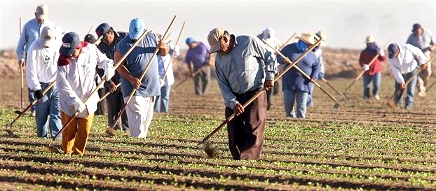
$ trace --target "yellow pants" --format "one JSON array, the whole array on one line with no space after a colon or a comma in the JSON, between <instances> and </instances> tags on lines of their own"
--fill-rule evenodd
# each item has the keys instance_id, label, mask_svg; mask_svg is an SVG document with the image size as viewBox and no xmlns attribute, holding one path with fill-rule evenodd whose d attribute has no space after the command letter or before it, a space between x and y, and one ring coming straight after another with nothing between
<instances>
[{"instance_id":1,"label":"yellow pants","mask_svg":"<svg viewBox=\"0 0 436 191\"><path fill-rule=\"evenodd\" d=\"M83 155L85 150L87 139L90 132L91 127L94 115L89 115L84 118L77 118L73 119L69 125L63 130L62 135L62 144L64 152L68 154L74 154ZM65 125L71 117L61 111L61 116L62 124Z\"/></svg>"}]
</instances>

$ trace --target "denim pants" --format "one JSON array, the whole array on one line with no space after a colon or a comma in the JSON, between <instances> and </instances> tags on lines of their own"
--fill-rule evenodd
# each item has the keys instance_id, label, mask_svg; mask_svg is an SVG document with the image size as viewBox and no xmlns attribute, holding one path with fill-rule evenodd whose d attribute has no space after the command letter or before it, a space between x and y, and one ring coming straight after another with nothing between
<instances>
[{"instance_id":1,"label":"denim pants","mask_svg":"<svg viewBox=\"0 0 436 191\"><path fill-rule=\"evenodd\" d=\"M381 72L377 72L376 74L372 75L364 74L363 76L364 94L364 99L368 99L370 96L370 84L372 80L373 88L373 92L372 90L373 95L378 95L379 93L379 89L381 81Z\"/></svg>"},{"instance_id":2,"label":"denim pants","mask_svg":"<svg viewBox=\"0 0 436 191\"><path fill-rule=\"evenodd\" d=\"M154 109L155 112L163 112L168 113L168 108L170 96L171 89L171 85L165 85L161 87L161 95L159 96L157 96L157 98L155 102Z\"/></svg>"},{"instance_id":3,"label":"denim pants","mask_svg":"<svg viewBox=\"0 0 436 191\"><path fill-rule=\"evenodd\" d=\"M284 105L286 117L290 117L305 118L306 114L306 107L308 95L308 92L300 91L289 90L285 90L283 91L284 95ZM296 101L296 117L293 111L294 104Z\"/></svg>"},{"instance_id":4,"label":"denim pants","mask_svg":"<svg viewBox=\"0 0 436 191\"><path fill-rule=\"evenodd\" d=\"M411 78L413 77L413 78L406 88L406 92L407 94L405 98L405 108L408 109L412 109L415 91L417 80L416 76L415 76L418 71L417 69L416 69L411 72L404 74L402 74L403 77L406 82ZM396 105L401 105L401 100L404 90L400 90L402 85L396 82L395 83L395 91L399 93L396 93L395 100L395 102L398 104Z\"/></svg>"},{"instance_id":5,"label":"denim pants","mask_svg":"<svg viewBox=\"0 0 436 191\"><path fill-rule=\"evenodd\" d=\"M55 85L35 104L37 135L39 137L48 137L48 127L50 127L51 133L51 137L53 137L59 132L62 127L61 117L60 114L59 93ZM42 91L50 85L50 83L41 83ZM57 136L60 137L62 136Z\"/></svg>"}]
</instances>

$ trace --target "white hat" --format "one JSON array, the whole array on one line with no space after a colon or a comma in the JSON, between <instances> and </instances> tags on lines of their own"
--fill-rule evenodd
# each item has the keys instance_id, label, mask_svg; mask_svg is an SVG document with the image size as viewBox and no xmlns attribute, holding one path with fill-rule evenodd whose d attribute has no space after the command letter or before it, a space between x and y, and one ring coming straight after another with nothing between
<instances>
[{"instance_id":1,"label":"white hat","mask_svg":"<svg viewBox=\"0 0 436 191\"><path fill-rule=\"evenodd\" d=\"M273 38L275 35L275 30L271 28L267 28L263 31L263 35L264 39L271 38Z\"/></svg>"},{"instance_id":2,"label":"white hat","mask_svg":"<svg viewBox=\"0 0 436 191\"><path fill-rule=\"evenodd\" d=\"M56 32L55 29L50 26L45 26L42 30L40 36L40 37L42 41L44 46L49 47L51 46L54 41L56 36Z\"/></svg>"},{"instance_id":3,"label":"white hat","mask_svg":"<svg viewBox=\"0 0 436 191\"><path fill-rule=\"evenodd\" d=\"M48 6L44 4L41 4L37 6L36 10L35 15L37 18L38 19L47 19L48 15Z\"/></svg>"},{"instance_id":4,"label":"white hat","mask_svg":"<svg viewBox=\"0 0 436 191\"><path fill-rule=\"evenodd\" d=\"M315 36L315 39L318 40L319 40L321 36L322 39L321 44L324 45L325 45L325 40L327 39L327 35L322 31L318 31Z\"/></svg>"},{"instance_id":5,"label":"white hat","mask_svg":"<svg viewBox=\"0 0 436 191\"><path fill-rule=\"evenodd\" d=\"M311 33L302 33L300 37L296 37L296 38L305 42L311 45L315 44L315 35Z\"/></svg>"},{"instance_id":6,"label":"white hat","mask_svg":"<svg viewBox=\"0 0 436 191\"><path fill-rule=\"evenodd\" d=\"M370 35L366 37L366 43L373 43L377 41L375 37L372 35Z\"/></svg>"}]
</instances>

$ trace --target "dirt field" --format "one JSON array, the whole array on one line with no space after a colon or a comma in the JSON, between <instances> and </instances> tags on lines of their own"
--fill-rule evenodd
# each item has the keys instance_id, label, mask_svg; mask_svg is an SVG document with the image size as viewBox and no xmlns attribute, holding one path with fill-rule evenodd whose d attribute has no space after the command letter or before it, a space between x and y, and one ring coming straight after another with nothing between
<instances>
[{"instance_id":1,"label":"dirt field","mask_svg":"<svg viewBox=\"0 0 436 191\"><path fill-rule=\"evenodd\" d=\"M197 143L223 121L224 105L215 79L207 96L201 97L194 95L193 82L189 80L174 91L171 97L169 114L155 114L147 140L130 139L126 132L118 132L117 137L106 137L106 120L104 116L97 116L92 129L85 156L81 157L50 153L47 148L49 143L59 146L60 142L36 138L34 119L27 114L11 128L21 138L11 138L3 131L0 136L0 190L44 190L48 189L71 190L214 190L393 190L436 190L436 170L435 149L436 145L435 96L436 88L429 90L427 98L415 98L415 106L412 111L403 109L391 110L386 105L388 99L393 93L393 78L386 73L383 77L380 101L362 99L362 80L358 81L350 90L339 109L333 109L334 102L317 88L314 95L315 106L308 109L307 119L286 119L283 110L282 94L273 97L272 109L268 113L265 144L261 161L233 161L227 148L227 139L225 128L210 140L218 151L218 157L209 159ZM355 73L359 51L326 49L325 54L327 75L326 79L342 92L350 82ZM9 71L3 71L1 97L0 122L4 124L3 129L16 117L14 113L20 103L18 73L12 66ZM340 101L342 99L324 83L318 83ZM3 57L1 65L14 60L11 55L10 61ZM178 76L178 82L183 78L183 72ZM182 69L183 65L179 63L176 67Z\"/></svg>"}]
</instances>

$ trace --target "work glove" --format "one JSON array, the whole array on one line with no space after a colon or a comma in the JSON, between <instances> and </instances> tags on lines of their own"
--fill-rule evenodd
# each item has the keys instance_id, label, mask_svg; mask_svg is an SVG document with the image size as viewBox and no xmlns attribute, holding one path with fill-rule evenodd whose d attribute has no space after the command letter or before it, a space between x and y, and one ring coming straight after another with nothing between
<instances>
[{"instance_id":1,"label":"work glove","mask_svg":"<svg viewBox=\"0 0 436 191\"><path fill-rule=\"evenodd\" d=\"M364 71L368 71L369 69L369 65L368 64L364 64L362 67Z\"/></svg>"},{"instance_id":2,"label":"work glove","mask_svg":"<svg viewBox=\"0 0 436 191\"><path fill-rule=\"evenodd\" d=\"M79 112L80 113L86 109L86 105L81 101L77 102L75 102L73 106L74 106L74 108L75 112Z\"/></svg>"},{"instance_id":3,"label":"work glove","mask_svg":"<svg viewBox=\"0 0 436 191\"><path fill-rule=\"evenodd\" d=\"M104 70L105 70L104 76L104 80L106 81L109 81L115 74L115 67L114 69L113 65L111 65L107 66Z\"/></svg>"},{"instance_id":4,"label":"work glove","mask_svg":"<svg viewBox=\"0 0 436 191\"><path fill-rule=\"evenodd\" d=\"M378 53L380 57L381 56L385 56L385 53L383 49L379 49Z\"/></svg>"},{"instance_id":5,"label":"work glove","mask_svg":"<svg viewBox=\"0 0 436 191\"><path fill-rule=\"evenodd\" d=\"M160 87L163 87L165 85L165 81L162 79L160 79Z\"/></svg>"},{"instance_id":6,"label":"work glove","mask_svg":"<svg viewBox=\"0 0 436 191\"><path fill-rule=\"evenodd\" d=\"M35 90L34 93L35 99L36 97L38 101L39 100L42 99L43 95L41 90Z\"/></svg>"}]
</instances>

